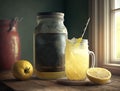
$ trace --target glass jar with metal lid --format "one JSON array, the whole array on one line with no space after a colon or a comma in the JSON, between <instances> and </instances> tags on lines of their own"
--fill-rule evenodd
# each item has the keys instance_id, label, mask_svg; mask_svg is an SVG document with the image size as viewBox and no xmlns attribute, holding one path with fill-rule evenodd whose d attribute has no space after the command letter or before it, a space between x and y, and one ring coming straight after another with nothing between
<instances>
[{"instance_id":1,"label":"glass jar with metal lid","mask_svg":"<svg viewBox=\"0 0 120 91\"><path fill-rule=\"evenodd\" d=\"M64 68L65 70L65 52L66 42L67 34L67 30L64 24L64 13L58 12L41 12L37 14L37 25L35 29L33 42L34 52L34 62L35 72L36 76L40 78L41 79L55 79L64 77L65 75Z\"/></svg>"}]
</instances>

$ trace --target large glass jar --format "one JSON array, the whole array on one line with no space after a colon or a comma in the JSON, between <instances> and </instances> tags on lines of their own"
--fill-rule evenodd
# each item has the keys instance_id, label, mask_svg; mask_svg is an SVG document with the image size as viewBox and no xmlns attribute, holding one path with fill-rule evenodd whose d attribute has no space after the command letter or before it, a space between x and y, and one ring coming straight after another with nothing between
<instances>
[{"instance_id":1,"label":"large glass jar","mask_svg":"<svg viewBox=\"0 0 120 91\"><path fill-rule=\"evenodd\" d=\"M65 71L64 73L65 65L65 49L66 45L67 31L66 27L65 27L63 22L64 20L64 13L56 12L41 12L43 13L38 13L37 18L37 23L38 23L34 33L34 40L33 38L34 44L33 42L34 50L34 62L35 72L36 76L40 78L41 79L54 79L61 78L65 76Z\"/></svg>"}]
</instances>

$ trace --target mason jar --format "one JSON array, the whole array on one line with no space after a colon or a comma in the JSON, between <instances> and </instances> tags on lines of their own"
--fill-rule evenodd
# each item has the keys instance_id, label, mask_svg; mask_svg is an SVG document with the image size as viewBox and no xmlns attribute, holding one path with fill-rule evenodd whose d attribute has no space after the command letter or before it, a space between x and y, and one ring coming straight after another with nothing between
<instances>
[{"instance_id":1,"label":"mason jar","mask_svg":"<svg viewBox=\"0 0 120 91\"><path fill-rule=\"evenodd\" d=\"M72 80L72 81L75 80L86 80L86 75L87 71L90 67L94 67L95 63L95 56L94 52L90 51L88 47L89 47L88 44L88 40L86 39L82 39L81 43L76 44L76 39L74 38L71 40L67 40L66 52L65 59L65 71L67 79ZM89 54L91 57L91 63L90 61Z\"/></svg>"},{"instance_id":2,"label":"mason jar","mask_svg":"<svg viewBox=\"0 0 120 91\"><path fill-rule=\"evenodd\" d=\"M34 53L34 67L36 76L41 79L54 79L61 78L65 76L65 51L67 35L67 30L64 24L64 13L58 12L41 12L37 14L37 25L35 29L33 41Z\"/></svg>"}]
</instances>

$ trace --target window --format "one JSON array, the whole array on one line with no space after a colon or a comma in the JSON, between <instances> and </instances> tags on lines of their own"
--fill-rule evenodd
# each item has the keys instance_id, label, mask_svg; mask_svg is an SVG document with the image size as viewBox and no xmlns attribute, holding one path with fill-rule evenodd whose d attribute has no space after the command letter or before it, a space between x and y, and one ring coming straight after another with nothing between
<instances>
[{"instance_id":1,"label":"window","mask_svg":"<svg viewBox=\"0 0 120 91\"><path fill-rule=\"evenodd\" d=\"M110 1L111 5L110 3L111 7L111 13L110 11L111 15L112 25L111 23L112 28L110 28L114 31L113 35L114 33L113 38L114 42L112 47L114 47L110 49L114 49L111 55L113 55L112 59L113 61L112 62L114 63L119 62L120 64L119 60L120 62L120 47L119 49L120 45L120 0L112 0Z\"/></svg>"},{"instance_id":2,"label":"window","mask_svg":"<svg viewBox=\"0 0 120 91\"><path fill-rule=\"evenodd\" d=\"M119 72L120 70L120 0L90 0L89 3L89 12L91 19L90 27L89 28L89 42L90 50L94 51L96 56L96 66L104 67L108 69L114 74L120 74Z\"/></svg>"}]
</instances>

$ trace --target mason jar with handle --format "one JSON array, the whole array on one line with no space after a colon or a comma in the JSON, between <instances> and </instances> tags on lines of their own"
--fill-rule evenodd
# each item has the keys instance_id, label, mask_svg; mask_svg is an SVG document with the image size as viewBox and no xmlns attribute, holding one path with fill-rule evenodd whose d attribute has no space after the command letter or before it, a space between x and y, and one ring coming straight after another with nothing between
<instances>
[{"instance_id":1,"label":"mason jar with handle","mask_svg":"<svg viewBox=\"0 0 120 91\"><path fill-rule=\"evenodd\" d=\"M66 52L65 59L65 71L67 79L72 80L85 80L87 71L89 68L89 67L94 67L95 63L95 56L94 52L90 51L89 52L88 45L88 40L86 39L82 39L81 43L76 44L76 39L74 38L71 40L67 40ZM91 65L90 63L89 56L89 55L91 55L92 59ZM90 66L88 65L90 64Z\"/></svg>"},{"instance_id":2,"label":"mason jar with handle","mask_svg":"<svg viewBox=\"0 0 120 91\"><path fill-rule=\"evenodd\" d=\"M33 54L34 58L34 67L36 76L41 79L55 79L64 77L65 75L64 68L65 70L65 52L66 42L67 34L67 30L63 22L64 22L64 13L58 12L41 12L37 14L37 26L36 26L33 38L33 42L34 52Z\"/></svg>"}]
</instances>

